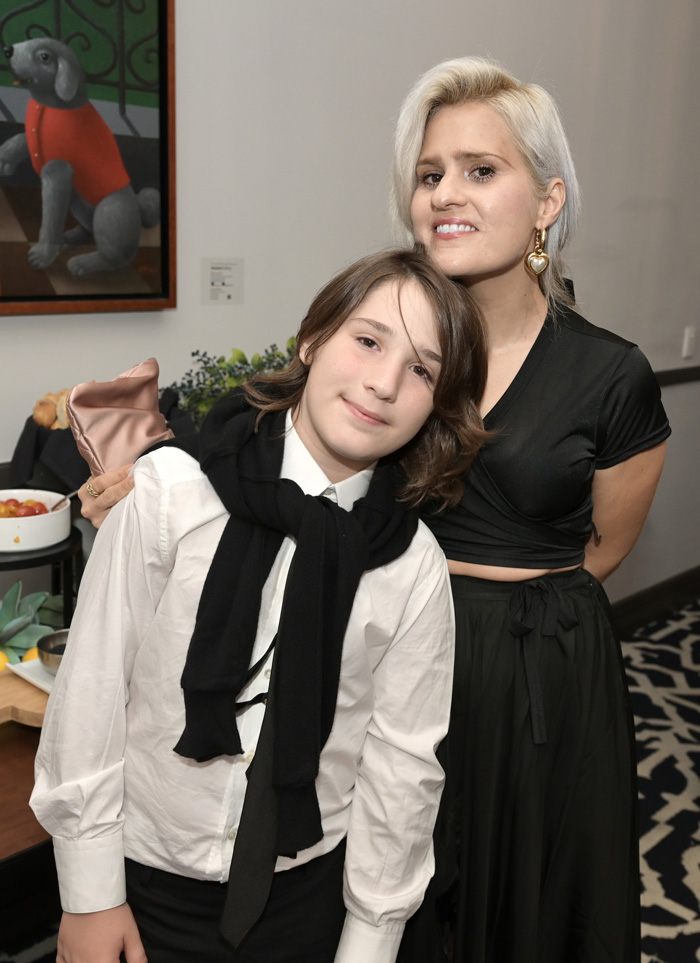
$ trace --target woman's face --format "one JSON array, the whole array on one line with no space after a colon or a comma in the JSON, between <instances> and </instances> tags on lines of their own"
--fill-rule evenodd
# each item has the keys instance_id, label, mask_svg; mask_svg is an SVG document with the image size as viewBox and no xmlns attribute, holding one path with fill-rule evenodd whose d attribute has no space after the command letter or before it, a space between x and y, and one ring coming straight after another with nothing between
<instances>
[{"instance_id":1,"label":"woman's face","mask_svg":"<svg viewBox=\"0 0 700 963\"><path fill-rule=\"evenodd\" d=\"M535 227L549 226L542 220L547 203L537 197L527 167L504 120L491 107L479 102L469 102L458 106L443 107L429 120L417 166L417 186L410 206L415 239L425 245L429 255L446 275L467 277L472 284L493 277L527 280L524 261L533 244Z\"/></svg>"}]
</instances>

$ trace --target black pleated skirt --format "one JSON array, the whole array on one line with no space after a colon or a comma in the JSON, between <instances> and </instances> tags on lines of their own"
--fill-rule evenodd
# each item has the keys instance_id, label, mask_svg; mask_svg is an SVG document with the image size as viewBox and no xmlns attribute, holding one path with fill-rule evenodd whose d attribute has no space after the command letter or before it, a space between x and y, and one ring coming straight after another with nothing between
<instances>
[{"instance_id":1,"label":"black pleated skirt","mask_svg":"<svg viewBox=\"0 0 700 963\"><path fill-rule=\"evenodd\" d=\"M447 779L435 835L436 872L420 910L408 923L398 963L600 963L640 963L637 797L633 725L620 647L612 627L608 600L598 581L581 569L520 583L501 583L453 575L452 579L457 625L454 695L449 733L439 751Z\"/></svg>"}]
</instances>

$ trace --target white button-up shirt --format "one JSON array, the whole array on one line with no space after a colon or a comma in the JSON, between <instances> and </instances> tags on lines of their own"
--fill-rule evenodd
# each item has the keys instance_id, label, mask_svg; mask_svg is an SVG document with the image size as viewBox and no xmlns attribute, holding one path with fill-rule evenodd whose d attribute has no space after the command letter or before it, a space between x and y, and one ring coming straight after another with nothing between
<instances>
[{"instance_id":1,"label":"white button-up shirt","mask_svg":"<svg viewBox=\"0 0 700 963\"><path fill-rule=\"evenodd\" d=\"M49 701L36 764L36 785L30 802L39 820L53 838L64 910L89 913L125 902L124 856L163 870L198 879L226 881L243 804L247 767L254 755L265 706L250 706L237 719L244 753L197 763L172 751L184 727L184 705L180 681L202 587L228 515L197 462L178 449L164 448L137 461L135 490L113 510L99 532L83 578L67 649ZM317 789L325 837L295 859L279 857L278 872L330 851L347 835L344 896L348 912L336 963L390 963L395 959L405 920L418 908L433 869L431 836L444 777L434 753L447 728L453 663L453 613L445 558L422 522L409 548L398 560L362 575L346 632L334 725L321 755ZM276 633L285 583L296 543L289 536L283 543L264 587L253 662L262 657ZM282 476L294 479L307 494L320 494L331 484L292 428L286 436ZM334 485L335 499L346 510L366 492L372 474L369 469ZM239 695L241 702L267 690L271 660Z\"/></svg>"}]
</instances>

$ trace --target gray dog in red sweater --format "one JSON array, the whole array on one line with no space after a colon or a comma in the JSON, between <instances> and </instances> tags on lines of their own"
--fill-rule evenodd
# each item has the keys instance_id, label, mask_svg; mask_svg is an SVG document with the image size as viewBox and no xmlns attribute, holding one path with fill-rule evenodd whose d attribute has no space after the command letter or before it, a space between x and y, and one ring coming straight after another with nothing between
<instances>
[{"instance_id":1,"label":"gray dog in red sweater","mask_svg":"<svg viewBox=\"0 0 700 963\"><path fill-rule=\"evenodd\" d=\"M131 263L138 249L141 227L156 225L160 218L160 194L149 187L135 194L114 136L88 99L84 72L75 53L62 42L49 38L29 40L3 48L16 82L27 87L30 94L24 133L12 137L0 146L0 177L11 174L20 162L28 157L41 180L42 214L38 243L31 247L28 258L34 268L43 269L52 263L61 249L95 241L97 251L70 258L67 269L76 276L120 269ZM69 211L78 223L78 227L65 231Z\"/></svg>"}]
</instances>

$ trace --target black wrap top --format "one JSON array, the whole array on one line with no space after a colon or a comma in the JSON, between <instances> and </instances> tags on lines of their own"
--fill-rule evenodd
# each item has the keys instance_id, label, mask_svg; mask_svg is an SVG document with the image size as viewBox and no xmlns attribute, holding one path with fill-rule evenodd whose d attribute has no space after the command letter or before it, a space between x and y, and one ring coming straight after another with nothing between
<instances>
[{"instance_id":1,"label":"black wrap top","mask_svg":"<svg viewBox=\"0 0 700 963\"><path fill-rule=\"evenodd\" d=\"M553 316L549 316L512 384L484 419L485 427L495 433L480 452L467 477L463 498L456 507L424 517L448 558L480 564L524 568L561 568L583 562L585 545L592 530L592 481L595 470L609 468L664 441L671 432L661 401L659 386L648 362L638 347L614 334L593 325L570 309Z\"/></svg>"}]
</instances>

